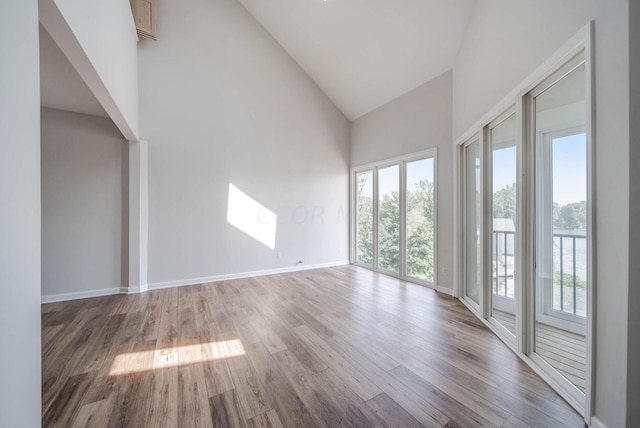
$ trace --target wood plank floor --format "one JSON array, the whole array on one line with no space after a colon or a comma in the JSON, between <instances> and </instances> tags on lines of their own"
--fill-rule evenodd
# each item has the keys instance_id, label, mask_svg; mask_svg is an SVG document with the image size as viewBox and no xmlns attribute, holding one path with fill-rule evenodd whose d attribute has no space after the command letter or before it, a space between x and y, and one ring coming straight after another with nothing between
<instances>
[{"instance_id":1,"label":"wood plank floor","mask_svg":"<svg viewBox=\"0 0 640 428\"><path fill-rule=\"evenodd\" d=\"M586 337L582 335L576 334L548 324L536 322L536 353L546 360L547 362L582 391L585 392L586 388ZM515 331L515 315L504 312L494 310L493 314L494 318L511 331Z\"/></svg>"},{"instance_id":2,"label":"wood plank floor","mask_svg":"<svg viewBox=\"0 0 640 428\"><path fill-rule=\"evenodd\" d=\"M122 295L42 305L43 427L333 427L337 426L516 427L583 427L581 418L458 301L425 288L352 266L341 267L152 291L138 295Z\"/></svg>"}]
</instances>

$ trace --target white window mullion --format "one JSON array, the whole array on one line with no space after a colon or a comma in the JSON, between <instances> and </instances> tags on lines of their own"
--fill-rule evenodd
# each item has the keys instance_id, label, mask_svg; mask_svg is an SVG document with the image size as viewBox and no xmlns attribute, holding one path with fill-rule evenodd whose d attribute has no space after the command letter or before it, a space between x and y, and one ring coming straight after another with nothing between
<instances>
[{"instance_id":1,"label":"white window mullion","mask_svg":"<svg viewBox=\"0 0 640 428\"><path fill-rule=\"evenodd\" d=\"M479 154L480 164L479 168L480 186L480 193L479 197L481 202L480 226L480 246L481 250L479 267L480 271L478 278L481 278L481 283L478 284L479 290L479 305L482 318L486 320L489 314L488 306L490 301L487 294L487 288L491 289L485 285L490 282L490 259L486 255L491 253L490 245L491 241L486 239L490 236L490 227L485 219L490 218L490 213L487 215L490 205L487 199L487 169L487 129L483 128L479 135ZM489 272L489 278L487 281L487 272Z\"/></svg>"},{"instance_id":2,"label":"white window mullion","mask_svg":"<svg viewBox=\"0 0 640 428\"><path fill-rule=\"evenodd\" d=\"M378 209L379 193L378 168L373 168L373 211L373 267L374 271L379 269L378 234Z\"/></svg>"},{"instance_id":3,"label":"white window mullion","mask_svg":"<svg viewBox=\"0 0 640 428\"><path fill-rule=\"evenodd\" d=\"M407 204L406 195L406 162L401 162L399 170L400 177L399 196L400 209L399 222L400 220L399 229L399 241L400 245L399 260L399 275L403 278L407 278L407 268L406 264L407 260L406 223Z\"/></svg>"},{"instance_id":4,"label":"white window mullion","mask_svg":"<svg viewBox=\"0 0 640 428\"><path fill-rule=\"evenodd\" d=\"M524 97L520 97L516 104L516 115L519 119L518 123L516 147L517 157L516 173L518 178L516 182L516 227L517 231L515 245L517 255L515 261L515 273L516 319L516 352L523 353L527 348L527 330L526 325L528 317L527 307L530 297L526 295L524 287L529 278L528 260L532 260L526 244L528 240L529 233L526 226L531 223L528 218L529 212L528 196L530 193L528 183L530 172L526 159L528 159L526 145L528 133L529 113Z\"/></svg>"}]
</instances>

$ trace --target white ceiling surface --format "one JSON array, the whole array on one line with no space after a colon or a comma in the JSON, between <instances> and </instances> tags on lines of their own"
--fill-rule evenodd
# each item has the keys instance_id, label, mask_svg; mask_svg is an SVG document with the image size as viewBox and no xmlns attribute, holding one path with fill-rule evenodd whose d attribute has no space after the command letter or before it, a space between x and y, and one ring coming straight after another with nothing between
<instances>
[{"instance_id":1,"label":"white ceiling surface","mask_svg":"<svg viewBox=\"0 0 640 428\"><path fill-rule=\"evenodd\" d=\"M41 106L56 109L99 116L108 117L106 112L51 37L44 28L40 26L40 72Z\"/></svg>"},{"instance_id":2,"label":"white ceiling surface","mask_svg":"<svg viewBox=\"0 0 640 428\"><path fill-rule=\"evenodd\" d=\"M239 0L245 7L284 48L351 121L434 78L452 68L475 0Z\"/></svg>"}]
</instances>

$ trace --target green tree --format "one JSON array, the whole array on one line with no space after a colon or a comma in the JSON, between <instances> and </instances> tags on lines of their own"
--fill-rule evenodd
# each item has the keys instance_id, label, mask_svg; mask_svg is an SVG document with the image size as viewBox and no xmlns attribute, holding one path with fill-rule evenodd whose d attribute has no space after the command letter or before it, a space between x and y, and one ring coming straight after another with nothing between
<instances>
[{"instance_id":1,"label":"green tree","mask_svg":"<svg viewBox=\"0 0 640 428\"><path fill-rule=\"evenodd\" d=\"M406 200L407 208L406 216L407 250L407 266L409 275L423 280L434 281L434 251L435 247L434 236L434 185L432 181L423 180L415 184L415 189L408 191ZM399 251L400 203L399 192L396 191L383 195L378 208L378 228L379 266L390 271L398 272L400 267L399 262ZM357 261L364 263L373 263L373 201L371 197L364 194L368 176L363 175L358 177L357 190Z\"/></svg>"},{"instance_id":2,"label":"green tree","mask_svg":"<svg viewBox=\"0 0 640 428\"><path fill-rule=\"evenodd\" d=\"M362 263L369 264L373 264L373 201L371 195L364 195L364 190L367 183L371 176L370 174L362 174L358 176L357 191L357 218L356 229L357 227L356 257L357 261Z\"/></svg>"},{"instance_id":3,"label":"green tree","mask_svg":"<svg viewBox=\"0 0 640 428\"><path fill-rule=\"evenodd\" d=\"M399 192L393 191L389 194L384 194L379 206L378 238L379 256L379 267L395 272L399 271L399 202Z\"/></svg>"},{"instance_id":4,"label":"green tree","mask_svg":"<svg viewBox=\"0 0 640 428\"><path fill-rule=\"evenodd\" d=\"M582 229L586 229L586 201L571 203L560 206L556 203L554 203L553 219L554 227L558 229L571 230Z\"/></svg>"},{"instance_id":5,"label":"green tree","mask_svg":"<svg viewBox=\"0 0 640 428\"><path fill-rule=\"evenodd\" d=\"M516 183L512 183L494 193L493 198L493 218L508 218L516 220Z\"/></svg>"},{"instance_id":6,"label":"green tree","mask_svg":"<svg viewBox=\"0 0 640 428\"><path fill-rule=\"evenodd\" d=\"M409 276L429 281L434 281L434 251L435 247L434 230L435 207L434 200L434 184L432 181L422 180L416 184L416 189L407 193L407 272Z\"/></svg>"}]
</instances>

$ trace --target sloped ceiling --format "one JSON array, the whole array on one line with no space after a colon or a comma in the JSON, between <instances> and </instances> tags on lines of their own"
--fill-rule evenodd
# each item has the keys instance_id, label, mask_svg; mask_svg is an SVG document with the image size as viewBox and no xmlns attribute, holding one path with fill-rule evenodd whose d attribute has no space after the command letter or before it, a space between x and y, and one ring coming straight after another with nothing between
<instances>
[{"instance_id":1,"label":"sloped ceiling","mask_svg":"<svg viewBox=\"0 0 640 428\"><path fill-rule=\"evenodd\" d=\"M41 106L56 109L99 116L108 117L107 113L81 78L75 69L44 28L40 25L40 72Z\"/></svg>"},{"instance_id":2,"label":"sloped ceiling","mask_svg":"<svg viewBox=\"0 0 640 428\"><path fill-rule=\"evenodd\" d=\"M452 68L475 0L238 0L284 48L349 119L353 120L432 79Z\"/></svg>"}]
</instances>

